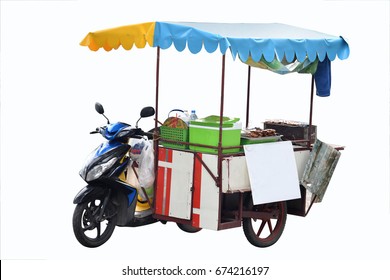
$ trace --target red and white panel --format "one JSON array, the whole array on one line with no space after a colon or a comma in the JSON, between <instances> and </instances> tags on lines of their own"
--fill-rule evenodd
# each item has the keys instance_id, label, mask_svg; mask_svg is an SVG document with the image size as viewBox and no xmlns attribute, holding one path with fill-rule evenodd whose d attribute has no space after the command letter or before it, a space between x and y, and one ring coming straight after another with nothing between
<instances>
[{"instance_id":1,"label":"red and white panel","mask_svg":"<svg viewBox=\"0 0 390 280\"><path fill-rule=\"evenodd\" d=\"M215 182L202 165L200 160L195 157L193 153L185 152L163 148L159 148L159 155L157 185L155 207L156 214L182 219L191 220L191 224L196 227L211 229L217 229L218 225L219 190L216 186ZM214 155L199 154L214 174L216 174L217 162Z\"/></svg>"},{"instance_id":2,"label":"red and white panel","mask_svg":"<svg viewBox=\"0 0 390 280\"><path fill-rule=\"evenodd\" d=\"M163 148L159 148L159 154L158 171L155 209L156 214L189 220L191 217L192 184L193 172L193 154Z\"/></svg>"},{"instance_id":3,"label":"red and white panel","mask_svg":"<svg viewBox=\"0 0 390 280\"><path fill-rule=\"evenodd\" d=\"M194 193L192 223L193 226L207 229L218 230L219 206L219 189L216 185L215 181L202 164L199 159L195 158ZM203 154L198 154L206 165L215 176L217 173L217 161L215 155Z\"/></svg>"}]
</instances>

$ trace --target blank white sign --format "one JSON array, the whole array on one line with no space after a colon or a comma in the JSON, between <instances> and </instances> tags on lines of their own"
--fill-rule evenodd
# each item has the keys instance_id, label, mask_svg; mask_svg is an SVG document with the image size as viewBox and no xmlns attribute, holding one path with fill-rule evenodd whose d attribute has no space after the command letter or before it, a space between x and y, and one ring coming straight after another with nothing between
<instances>
[{"instance_id":1,"label":"blank white sign","mask_svg":"<svg viewBox=\"0 0 390 280\"><path fill-rule=\"evenodd\" d=\"M253 201L254 205L278 201L283 201L293 199L300 198L300 192L298 175L294 152L291 141L279 141L279 142L245 145L244 148L252 194Z\"/></svg>"}]
</instances>

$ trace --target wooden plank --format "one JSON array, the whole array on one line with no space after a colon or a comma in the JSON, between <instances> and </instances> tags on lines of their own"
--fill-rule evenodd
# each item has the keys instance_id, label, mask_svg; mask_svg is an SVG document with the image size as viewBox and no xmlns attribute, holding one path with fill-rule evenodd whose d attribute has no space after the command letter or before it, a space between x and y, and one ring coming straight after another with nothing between
<instances>
[{"instance_id":1,"label":"wooden plank","mask_svg":"<svg viewBox=\"0 0 390 280\"><path fill-rule=\"evenodd\" d=\"M307 163L301 180L301 184L308 190L316 196L315 202L321 202L324 196L328 186L341 154L340 152L330 145L323 142L317 139L314 145L308 161Z\"/></svg>"}]
</instances>

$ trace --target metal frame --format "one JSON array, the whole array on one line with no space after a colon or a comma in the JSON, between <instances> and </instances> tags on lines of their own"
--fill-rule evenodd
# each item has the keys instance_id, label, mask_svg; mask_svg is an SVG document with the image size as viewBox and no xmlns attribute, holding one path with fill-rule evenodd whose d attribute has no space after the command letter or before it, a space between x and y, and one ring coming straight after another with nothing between
<instances>
[{"instance_id":1,"label":"metal frame","mask_svg":"<svg viewBox=\"0 0 390 280\"><path fill-rule=\"evenodd\" d=\"M163 139L166 142L176 143L211 148L217 148L218 163L216 175L211 172L209 167L201 160L200 161L213 179L220 190L219 199L219 213L218 230L236 227L240 227L243 216L251 216L250 212L243 208L244 193L240 192L239 195L239 203L237 211L233 211L233 215L237 218L235 220L222 223L222 212L224 195L227 195L222 192L222 162L224 157L232 155L223 154L223 150L226 149L236 148L242 146L236 146L222 147L223 122L225 87L225 63L226 55L222 54L221 85L220 108L220 116L219 135L218 146L213 146ZM160 135L157 132L158 125L159 101L159 85L160 63L160 47L157 47L156 66L156 81L155 104L155 131L154 135L155 161L155 169L157 172L158 166L158 160ZM304 150L311 150L311 143L312 121L313 112L314 90L314 76L312 76L311 83L310 102L309 125L309 140L298 140L293 142L307 142L307 145L294 148L295 151ZM249 123L250 101L251 71L251 66L248 65L247 91L246 114L246 126L247 128ZM190 224L192 220L184 220L172 217L154 214L154 217L163 220L178 222L185 224ZM156 192L158 171L156 174L156 178L154 187ZM193 152L196 158L198 153L197 152ZM153 200L153 208L155 207L155 203Z\"/></svg>"}]
</instances>

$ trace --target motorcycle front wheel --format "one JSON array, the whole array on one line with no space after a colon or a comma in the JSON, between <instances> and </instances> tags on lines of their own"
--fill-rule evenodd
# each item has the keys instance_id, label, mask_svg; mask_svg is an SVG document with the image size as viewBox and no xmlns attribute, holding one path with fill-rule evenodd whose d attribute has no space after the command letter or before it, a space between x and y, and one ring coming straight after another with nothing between
<instances>
[{"instance_id":1,"label":"motorcycle front wheel","mask_svg":"<svg viewBox=\"0 0 390 280\"><path fill-rule=\"evenodd\" d=\"M101 214L101 210L103 203L103 199L99 198L95 198L93 199L76 205L73 216L73 230L76 238L83 246L91 248L100 246L106 242L111 236L115 228L117 221L116 207L110 202L108 202L102 215Z\"/></svg>"}]
</instances>

